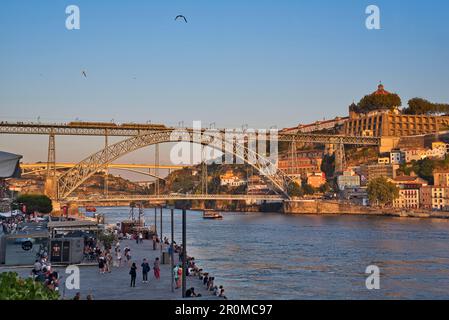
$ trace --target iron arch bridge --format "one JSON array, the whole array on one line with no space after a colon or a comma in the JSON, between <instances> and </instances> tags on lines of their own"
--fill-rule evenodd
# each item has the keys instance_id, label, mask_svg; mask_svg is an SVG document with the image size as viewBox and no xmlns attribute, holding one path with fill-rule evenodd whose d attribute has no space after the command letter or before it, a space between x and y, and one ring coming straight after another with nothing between
<instances>
[{"instance_id":1,"label":"iron arch bridge","mask_svg":"<svg viewBox=\"0 0 449 320\"><path fill-rule=\"evenodd\" d=\"M145 172L132 168L135 167L139 168L139 165L125 165L109 164L106 166L110 169L130 172L148 176L161 180L165 180L166 179L150 172ZM48 163L40 163L38 164L21 164L22 171L21 176L30 175L48 171ZM75 166L70 164L55 164L55 170L65 170ZM161 166L159 169L163 168L165 166ZM152 166L155 167L157 166Z\"/></svg>"},{"instance_id":2,"label":"iron arch bridge","mask_svg":"<svg viewBox=\"0 0 449 320\"><path fill-rule=\"evenodd\" d=\"M259 173L268 180L276 192L282 195L286 199L290 199L287 192L288 184L292 181L289 177L275 166L269 159L253 150L247 143L228 139L222 134L218 133L218 136L213 134L203 133L199 135L191 131L181 131L178 133L174 130L161 130L148 132L129 138L109 146L95 153L78 163L64 174L58 177L56 183L56 196L57 200L66 200L74 190L95 173L107 167L110 163L127 154L142 148L152 145L173 142L186 142L204 145L223 152L223 150L255 168Z\"/></svg>"}]
</instances>

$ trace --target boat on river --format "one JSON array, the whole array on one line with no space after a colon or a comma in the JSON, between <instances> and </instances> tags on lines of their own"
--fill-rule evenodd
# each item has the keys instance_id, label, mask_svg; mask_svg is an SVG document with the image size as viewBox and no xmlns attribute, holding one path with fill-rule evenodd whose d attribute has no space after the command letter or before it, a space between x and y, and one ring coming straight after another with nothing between
<instances>
[{"instance_id":1,"label":"boat on river","mask_svg":"<svg viewBox=\"0 0 449 320\"><path fill-rule=\"evenodd\" d=\"M204 210L203 213L203 219L210 219L219 220L223 219L223 216L218 212L217 212L210 210Z\"/></svg>"}]
</instances>

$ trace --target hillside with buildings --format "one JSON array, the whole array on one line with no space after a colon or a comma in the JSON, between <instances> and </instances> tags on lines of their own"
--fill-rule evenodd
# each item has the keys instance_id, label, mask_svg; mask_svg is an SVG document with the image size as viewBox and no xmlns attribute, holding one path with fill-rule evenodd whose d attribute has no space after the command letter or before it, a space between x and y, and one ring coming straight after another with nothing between
<instances>
[{"instance_id":1,"label":"hillside with buildings","mask_svg":"<svg viewBox=\"0 0 449 320\"><path fill-rule=\"evenodd\" d=\"M19 178L15 178L8 181L10 189L22 194L44 194L45 174L31 174L29 175L25 175ZM127 194L143 194L148 193L148 188L139 184L121 177L110 174L108 176L107 188L108 194L112 195ZM104 174L99 173L90 178L74 191L73 196L83 196L90 195L88 196L103 195L105 192L105 181Z\"/></svg>"},{"instance_id":2,"label":"hillside with buildings","mask_svg":"<svg viewBox=\"0 0 449 320\"><path fill-rule=\"evenodd\" d=\"M363 97L358 104L350 104L348 117L338 117L332 120L318 121L309 125L302 124L295 128L284 129L288 132L311 133L333 132L349 136L369 136L382 138L380 147L356 147L346 146L345 164L343 172L335 172L334 158L332 146L317 145L312 150L306 145L284 147L279 157L279 168L285 172L293 179L318 188L327 182L331 188L331 197L362 205L369 205L369 198L367 187L370 182L380 177L385 177L399 189L398 197L388 205L402 209L449 210L447 175L449 171L449 135L446 131L449 127L448 105L432 103L424 99L414 98L409 101L407 108L401 108L402 102L398 94L388 92L381 83L376 91Z\"/></svg>"}]
</instances>

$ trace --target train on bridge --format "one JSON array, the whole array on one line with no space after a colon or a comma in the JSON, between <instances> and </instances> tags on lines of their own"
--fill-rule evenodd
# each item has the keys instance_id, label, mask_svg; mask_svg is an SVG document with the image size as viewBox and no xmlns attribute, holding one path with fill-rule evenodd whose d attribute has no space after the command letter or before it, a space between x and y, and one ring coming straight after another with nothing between
<instances>
[{"instance_id":1,"label":"train on bridge","mask_svg":"<svg viewBox=\"0 0 449 320\"><path fill-rule=\"evenodd\" d=\"M85 128L102 128L121 129L125 129L148 130L160 130L167 129L166 125L160 124L152 124L148 123L148 124L127 123L119 124L111 122L91 122L77 121L73 121L66 124L70 127Z\"/></svg>"}]
</instances>

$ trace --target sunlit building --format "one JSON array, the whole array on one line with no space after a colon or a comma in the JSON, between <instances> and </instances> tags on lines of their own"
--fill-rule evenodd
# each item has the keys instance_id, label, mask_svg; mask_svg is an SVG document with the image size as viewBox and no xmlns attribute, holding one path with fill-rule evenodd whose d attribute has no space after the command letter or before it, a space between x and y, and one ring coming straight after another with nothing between
<instances>
[{"instance_id":1,"label":"sunlit building","mask_svg":"<svg viewBox=\"0 0 449 320\"><path fill-rule=\"evenodd\" d=\"M398 187L399 191L399 197L394 200L393 206L396 208L412 209L416 209L420 208L421 197L420 196L420 191L422 187L427 186L428 182L418 177L410 176L399 176L394 179L390 180L392 182Z\"/></svg>"},{"instance_id":2,"label":"sunlit building","mask_svg":"<svg viewBox=\"0 0 449 320\"><path fill-rule=\"evenodd\" d=\"M429 134L436 133L449 127L449 116L409 115L402 114L397 108L393 110L377 110L367 113L358 113L350 110L349 114L349 118L344 124L343 131L345 135L360 136L368 135L377 136L387 136L396 137ZM390 94L384 88L381 83L373 94L381 95Z\"/></svg>"}]
</instances>

